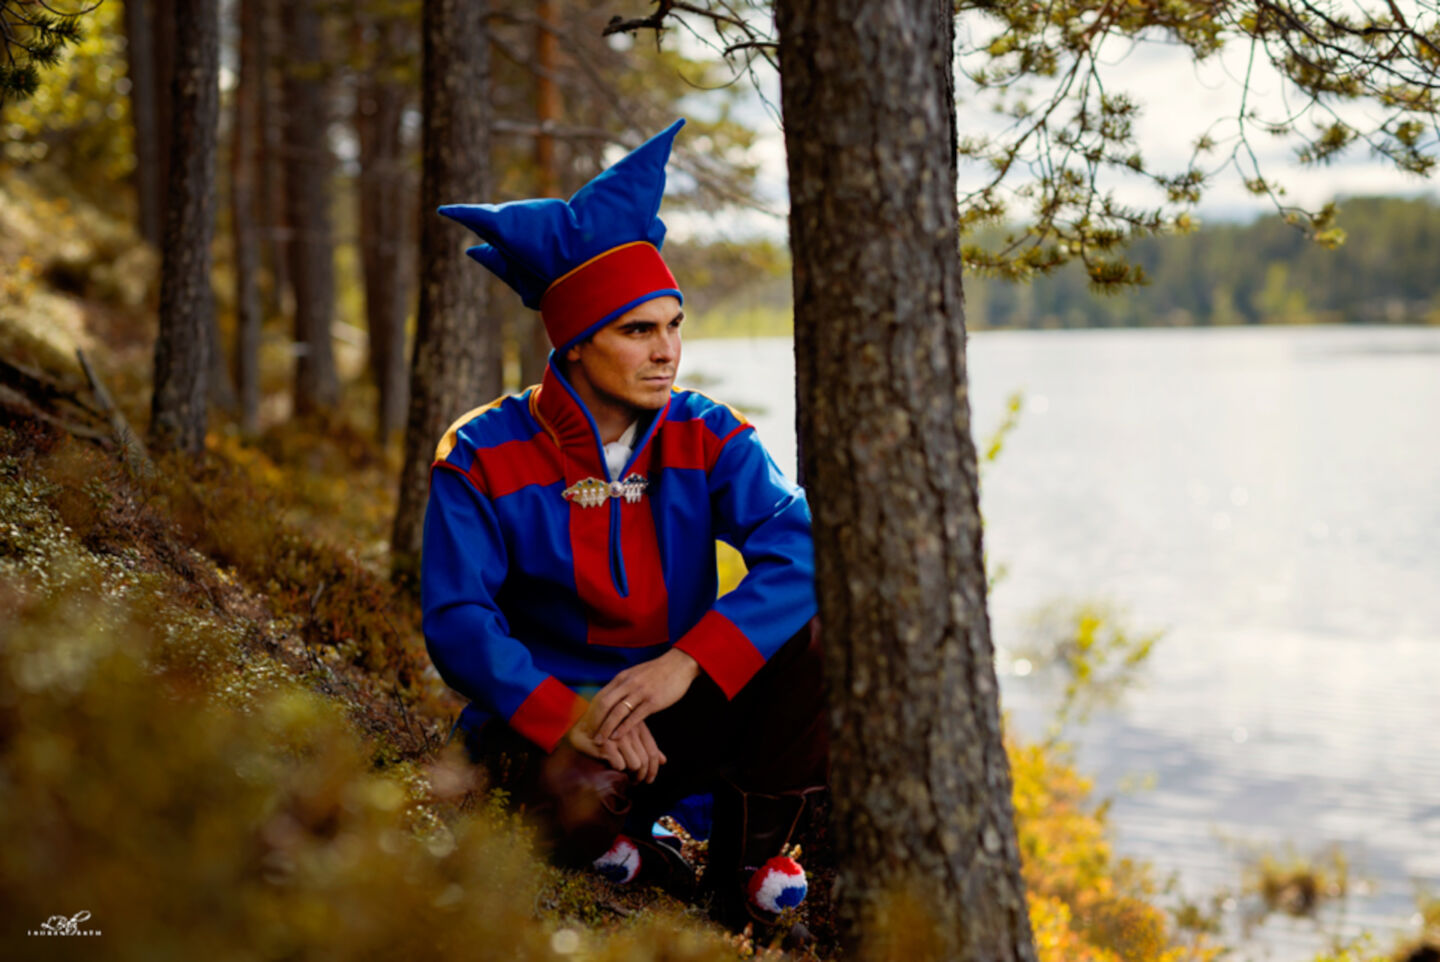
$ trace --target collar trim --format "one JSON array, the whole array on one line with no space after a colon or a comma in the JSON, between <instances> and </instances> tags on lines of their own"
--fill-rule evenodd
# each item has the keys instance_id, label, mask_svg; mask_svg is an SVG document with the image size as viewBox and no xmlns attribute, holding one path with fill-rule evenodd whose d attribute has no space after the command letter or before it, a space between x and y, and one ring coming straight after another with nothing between
<instances>
[{"instance_id":1,"label":"collar trim","mask_svg":"<svg viewBox=\"0 0 1440 962\"><path fill-rule=\"evenodd\" d=\"M600 433L592 415L572 386L557 367L557 352L552 352L541 384L531 392L530 406L532 414L562 450L581 464L586 473L611 480L604 456ZM667 397L665 406L655 412L642 437L638 438L621 476L625 476L633 466L638 464L667 414L671 400Z\"/></svg>"}]
</instances>

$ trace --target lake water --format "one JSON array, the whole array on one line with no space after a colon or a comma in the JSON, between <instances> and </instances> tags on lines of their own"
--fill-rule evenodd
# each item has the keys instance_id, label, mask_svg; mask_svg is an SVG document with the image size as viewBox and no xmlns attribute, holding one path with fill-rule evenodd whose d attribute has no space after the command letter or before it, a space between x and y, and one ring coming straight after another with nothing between
<instances>
[{"instance_id":1,"label":"lake water","mask_svg":"<svg viewBox=\"0 0 1440 962\"><path fill-rule=\"evenodd\" d=\"M984 440L1000 424L1007 395L1023 391L1024 411L999 460L984 470L982 489L988 555L1009 569L990 597L1005 708L1023 734L1041 734L1056 692L1040 673L1016 674L1014 655L1030 642L1036 609L1056 600L1106 600L1123 608L1127 626L1165 631L1140 688L1071 733L1080 767L1095 776L1098 795L1111 797L1117 851L1148 860L1192 897L1241 886L1245 845L1311 855L1338 844L1350 862L1351 895L1317 922L1272 917L1241 949L1238 958L1309 959L1327 934L1373 930L1383 948L1413 928L1417 885L1440 895L1440 329L1318 327L1244 329L977 333L968 340L975 431ZM697 374L706 391L746 411L784 469L794 471L793 361L790 340L688 341L681 379ZM1227 917L1233 936L1243 899Z\"/></svg>"}]
</instances>

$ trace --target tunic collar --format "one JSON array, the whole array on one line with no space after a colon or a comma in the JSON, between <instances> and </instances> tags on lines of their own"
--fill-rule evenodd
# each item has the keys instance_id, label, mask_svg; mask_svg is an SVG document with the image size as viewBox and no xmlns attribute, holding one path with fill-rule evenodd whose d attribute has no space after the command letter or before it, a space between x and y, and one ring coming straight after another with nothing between
<instances>
[{"instance_id":1,"label":"tunic collar","mask_svg":"<svg viewBox=\"0 0 1440 962\"><path fill-rule=\"evenodd\" d=\"M532 391L530 405L532 413L566 455L580 462L595 476L611 480L605 461L600 433L592 415L578 394L556 365L556 354L552 353L541 383ZM643 463L642 458L658 428L667 415L670 399L666 398L666 405L652 416L642 415L636 430L638 436L627 467Z\"/></svg>"}]
</instances>

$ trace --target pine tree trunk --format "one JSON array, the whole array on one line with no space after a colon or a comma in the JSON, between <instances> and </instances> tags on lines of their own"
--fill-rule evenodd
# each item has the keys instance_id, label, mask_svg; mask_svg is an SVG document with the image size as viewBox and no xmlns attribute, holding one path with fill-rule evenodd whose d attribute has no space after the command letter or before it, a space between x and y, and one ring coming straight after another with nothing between
<instances>
[{"instance_id":1,"label":"pine tree trunk","mask_svg":"<svg viewBox=\"0 0 1440 962\"><path fill-rule=\"evenodd\" d=\"M295 412L300 416L332 410L338 401L339 389L331 339L335 287L329 204L331 160L327 137L328 120L322 71L320 16L314 0L288 0L283 5L285 45L285 190L287 218L292 228L289 263L295 298L295 339L297 347L294 388Z\"/></svg>"},{"instance_id":2,"label":"pine tree trunk","mask_svg":"<svg viewBox=\"0 0 1440 962\"><path fill-rule=\"evenodd\" d=\"M207 380L210 405L217 409L234 413L237 407L237 398L229 364L227 363L225 347L219 324L218 314L213 311L211 315L209 340L210 346L210 370Z\"/></svg>"},{"instance_id":3,"label":"pine tree trunk","mask_svg":"<svg viewBox=\"0 0 1440 962\"><path fill-rule=\"evenodd\" d=\"M408 302L403 253L407 250L408 214L411 209L406 196L401 121L407 98L405 88L385 72L383 65L371 64L357 92L355 125L361 142L359 182L360 232L369 341L369 366L377 391L377 438L382 447L403 426L406 412L408 367L405 352L405 325ZM398 21L383 21L377 26L379 51L395 51L400 44Z\"/></svg>"},{"instance_id":4,"label":"pine tree trunk","mask_svg":"<svg viewBox=\"0 0 1440 962\"><path fill-rule=\"evenodd\" d=\"M535 139L534 152L537 197L560 197L562 190L555 138L545 132L545 125L559 123L563 115L561 92L555 79L560 69L557 35L558 19L553 0L537 0L535 5L536 117L542 129ZM520 371L520 387L539 383L546 368L551 347L539 313L523 309L514 316Z\"/></svg>"},{"instance_id":5,"label":"pine tree trunk","mask_svg":"<svg viewBox=\"0 0 1440 962\"><path fill-rule=\"evenodd\" d=\"M144 240L158 250L163 240L163 218L159 152L160 138L158 127L152 26L147 0L124 0L127 66L130 83L129 99L134 130L135 164L133 179L136 194L139 233Z\"/></svg>"},{"instance_id":6,"label":"pine tree trunk","mask_svg":"<svg viewBox=\"0 0 1440 962\"><path fill-rule=\"evenodd\" d=\"M171 96L173 129L164 242L158 336L155 354L155 377L150 434L153 449L198 453L203 449L207 413L206 396L215 300L210 286L211 250L215 219L214 190L219 104L218 77L218 0L180 0L175 5L176 58Z\"/></svg>"},{"instance_id":7,"label":"pine tree trunk","mask_svg":"<svg viewBox=\"0 0 1440 962\"><path fill-rule=\"evenodd\" d=\"M235 101L231 148L232 234L234 247L236 323L234 347L234 362L241 430L247 436L258 432L260 391L259 378L259 351L262 321L259 279L259 246L255 220L255 183L257 166L259 129L257 93L264 80L259 59L260 45L261 12L259 0L240 0L239 73L234 95Z\"/></svg>"},{"instance_id":8,"label":"pine tree trunk","mask_svg":"<svg viewBox=\"0 0 1440 962\"><path fill-rule=\"evenodd\" d=\"M177 108L173 99L173 79L176 63L178 0L150 0L151 49L153 57L153 75L156 127L158 134L157 174L161 197L168 198L169 171L173 148L174 112ZM162 238L164 230L163 218L167 215L162 214Z\"/></svg>"},{"instance_id":9,"label":"pine tree trunk","mask_svg":"<svg viewBox=\"0 0 1440 962\"><path fill-rule=\"evenodd\" d=\"M847 942L865 958L890 958L902 950L928 959L1035 960L1013 820L1010 774L1002 740L987 610L974 444L971 438L965 367L965 334L957 228L950 0L780 0L777 15L791 200L796 363L806 484L812 506L830 705L838 909Z\"/></svg>"},{"instance_id":10,"label":"pine tree trunk","mask_svg":"<svg viewBox=\"0 0 1440 962\"><path fill-rule=\"evenodd\" d=\"M488 194L488 38L485 18L487 4L464 0L425 0L423 7L423 166L421 191L420 286L417 338L412 365L411 396L397 514L392 536L392 560L397 578L410 584L418 562L430 467L435 446L454 418L500 393L500 345L497 325L487 318L483 271L463 253L472 240L464 229L432 213L442 203L482 201Z\"/></svg>"},{"instance_id":11,"label":"pine tree trunk","mask_svg":"<svg viewBox=\"0 0 1440 962\"><path fill-rule=\"evenodd\" d=\"M287 231L284 214L282 143L285 137L276 98L276 53L280 46L276 39L278 28L275 0L257 0L259 7L258 49L256 55L258 70L256 87L257 115L260 134L257 180L257 202L262 260L268 279L262 290L263 315L267 318L277 318L286 313L286 299L289 286Z\"/></svg>"}]
</instances>

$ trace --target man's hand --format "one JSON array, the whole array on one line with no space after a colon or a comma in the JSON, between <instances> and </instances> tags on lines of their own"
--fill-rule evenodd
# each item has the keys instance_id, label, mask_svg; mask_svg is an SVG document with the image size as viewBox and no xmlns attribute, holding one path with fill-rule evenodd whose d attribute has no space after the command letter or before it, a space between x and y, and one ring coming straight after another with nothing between
<instances>
[{"instance_id":1,"label":"man's hand","mask_svg":"<svg viewBox=\"0 0 1440 962\"><path fill-rule=\"evenodd\" d=\"M589 719L598 719L593 730L596 743L603 746L611 742L622 742L644 727L643 721L648 716L671 706L684 695L700 672L700 667L693 657L679 649L672 649L657 658L634 666L619 673L594 697L582 725Z\"/></svg>"},{"instance_id":2,"label":"man's hand","mask_svg":"<svg viewBox=\"0 0 1440 962\"><path fill-rule=\"evenodd\" d=\"M646 725L640 724L625 738L611 738L603 743L597 743L592 732L586 728L588 715L576 723L567 734L567 738L573 747L584 754L605 761L617 770L629 772L636 781L648 783L653 782L661 765L667 760L656 744Z\"/></svg>"}]
</instances>

